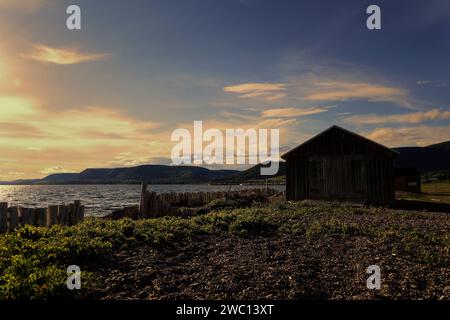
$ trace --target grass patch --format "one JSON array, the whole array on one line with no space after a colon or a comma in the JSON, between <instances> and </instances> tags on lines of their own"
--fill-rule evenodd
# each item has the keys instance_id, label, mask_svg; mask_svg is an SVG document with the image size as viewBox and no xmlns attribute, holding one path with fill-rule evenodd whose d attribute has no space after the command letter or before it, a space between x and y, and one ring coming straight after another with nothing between
<instances>
[{"instance_id":1,"label":"grass patch","mask_svg":"<svg viewBox=\"0 0 450 320\"><path fill-rule=\"evenodd\" d=\"M421 185L422 193L400 192L396 192L396 198L402 200L414 200L435 203L450 204L450 181L437 181L429 183L424 183Z\"/></svg>"},{"instance_id":2,"label":"grass patch","mask_svg":"<svg viewBox=\"0 0 450 320\"><path fill-rule=\"evenodd\" d=\"M416 232L415 231L407 234L401 238L401 246L399 246L398 250L404 250L405 253L411 256L421 263L442 267L450 267L450 261L449 257L450 247L450 239L448 236L442 237L438 237L433 235ZM441 250L433 250L433 248L441 248Z\"/></svg>"},{"instance_id":3,"label":"grass patch","mask_svg":"<svg viewBox=\"0 0 450 320\"><path fill-rule=\"evenodd\" d=\"M141 242L145 242L157 246L179 239L189 237L201 231L199 227L195 229L189 220L175 219L167 219L149 220L137 222L127 219L111 222L90 219L76 226L69 227L55 226L49 229L27 226L16 231L0 236L0 299L43 299L51 297L62 297L66 296L82 298L95 283L91 272L82 273L85 270L89 270L89 266L100 262L102 258L112 253L116 250L125 248ZM81 267L83 280L83 289L72 292L67 289L65 284L67 277L66 269L70 265L77 265Z\"/></svg>"},{"instance_id":4,"label":"grass patch","mask_svg":"<svg viewBox=\"0 0 450 320\"><path fill-rule=\"evenodd\" d=\"M141 244L150 245L157 249L163 249L166 244L178 243L206 234L227 234L247 237L256 236L276 236L280 234L297 234L308 239L320 240L322 236L339 235L346 237L360 236L392 241L397 247L399 251L408 254L421 263L443 266L448 266L449 239L438 234L421 230L396 230L399 221L410 221L415 217L412 212L410 219L400 219L396 210L376 208L353 208L347 205L284 202L271 206L234 209L235 202L225 209L186 219L173 217L135 221L128 219L113 221L89 219L79 225L70 227L56 226L49 229L28 226L0 236L0 299L48 299L57 297L82 298L89 296L90 291L96 284L94 266L102 263L104 259L115 252ZM72 292L66 288L67 270L68 265L79 265L82 271L82 290ZM387 220L391 221L389 225L379 226ZM418 223L424 220L417 218Z\"/></svg>"},{"instance_id":5,"label":"grass patch","mask_svg":"<svg viewBox=\"0 0 450 320\"><path fill-rule=\"evenodd\" d=\"M365 235L370 235L373 233L366 228L363 228L358 225L354 223L348 223L344 221L339 220L335 218L325 221L315 221L307 227L306 232L307 238L312 239L316 239L323 235L336 235L336 234L352 236Z\"/></svg>"}]
</instances>

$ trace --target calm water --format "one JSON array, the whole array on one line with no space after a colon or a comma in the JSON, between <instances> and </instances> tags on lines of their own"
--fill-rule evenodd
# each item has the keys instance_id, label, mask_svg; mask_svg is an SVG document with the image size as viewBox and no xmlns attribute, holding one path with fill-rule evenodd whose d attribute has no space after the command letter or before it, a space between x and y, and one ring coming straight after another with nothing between
<instances>
[{"instance_id":1,"label":"calm water","mask_svg":"<svg viewBox=\"0 0 450 320\"><path fill-rule=\"evenodd\" d=\"M140 195L140 185L54 185L48 186L44 185L26 186L6 186L0 185L0 202L7 202L11 205L18 205L28 207L45 207L48 205L54 205L73 202L75 200L81 200L82 204L86 206L86 215L102 216L116 209L138 204ZM166 192L224 191L228 191L230 186L210 185L151 185L148 189L159 193ZM232 190L237 190L259 188L263 186L231 186ZM284 192L285 186L271 186L270 187Z\"/></svg>"}]
</instances>

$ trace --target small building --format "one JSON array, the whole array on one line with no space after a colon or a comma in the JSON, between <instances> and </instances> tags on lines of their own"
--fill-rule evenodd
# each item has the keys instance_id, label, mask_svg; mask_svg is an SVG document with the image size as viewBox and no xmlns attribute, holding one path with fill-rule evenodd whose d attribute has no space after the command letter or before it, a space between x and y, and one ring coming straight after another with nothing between
<instances>
[{"instance_id":1,"label":"small building","mask_svg":"<svg viewBox=\"0 0 450 320\"><path fill-rule=\"evenodd\" d=\"M326 130L281 156L286 162L286 194L287 200L297 200L310 199L347 201L363 203L392 204L395 198L393 160L399 153L362 136L337 126L332 126Z\"/></svg>"},{"instance_id":2,"label":"small building","mask_svg":"<svg viewBox=\"0 0 450 320\"><path fill-rule=\"evenodd\" d=\"M395 186L395 191L404 191L417 193L421 193L421 177L420 173L417 168L411 167L405 168L394 168Z\"/></svg>"}]
</instances>

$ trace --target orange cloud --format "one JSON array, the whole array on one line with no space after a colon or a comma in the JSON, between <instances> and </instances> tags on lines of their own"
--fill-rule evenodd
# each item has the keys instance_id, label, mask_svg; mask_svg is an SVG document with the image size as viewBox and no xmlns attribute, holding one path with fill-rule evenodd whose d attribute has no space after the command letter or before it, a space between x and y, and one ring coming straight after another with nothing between
<instances>
[{"instance_id":1,"label":"orange cloud","mask_svg":"<svg viewBox=\"0 0 450 320\"><path fill-rule=\"evenodd\" d=\"M66 110L58 112L50 112L40 107L36 102L19 97L0 97L0 142L2 166L10 171L17 171L24 172L24 177L39 177L45 174L56 172L79 171L87 167L103 167L108 164L119 154L130 151L136 163L154 157L169 154L170 148L166 145L150 145L149 142L157 140L169 140L170 134L160 129L160 123L138 120L113 109L104 107L88 107L72 110ZM5 172L1 175L0 180L13 176ZM64 169L59 169L55 166L48 167L52 163L58 163Z\"/></svg>"},{"instance_id":2,"label":"orange cloud","mask_svg":"<svg viewBox=\"0 0 450 320\"><path fill-rule=\"evenodd\" d=\"M81 63L86 62L102 60L108 56L107 54L99 53L82 53L77 49L73 49L55 48L43 45L36 45L33 52L29 54L23 55L24 57L45 63L50 63L62 65L69 65Z\"/></svg>"},{"instance_id":3,"label":"orange cloud","mask_svg":"<svg viewBox=\"0 0 450 320\"><path fill-rule=\"evenodd\" d=\"M6 66L4 62L0 59L0 83L6 79L6 74L7 74L6 70Z\"/></svg>"},{"instance_id":4,"label":"orange cloud","mask_svg":"<svg viewBox=\"0 0 450 320\"><path fill-rule=\"evenodd\" d=\"M245 83L237 85L224 87L224 92L240 94L240 98L259 98L267 100L277 100L282 98L286 96L286 85L282 83Z\"/></svg>"},{"instance_id":5,"label":"orange cloud","mask_svg":"<svg viewBox=\"0 0 450 320\"><path fill-rule=\"evenodd\" d=\"M46 4L49 0L23 0L19 1L17 0L0 0L0 7L3 8L17 10L25 10L25 12L31 12L41 7Z\"/></svg>"},{"instance_id":6,"label":"orange cloud","mask_svg":"<svg viewBox=\"0 0 450 320\"><path fill-rule=\"evenodd\" d=\"M415 126L417 127L395 128L377 128L372 131L365 134L368 138L378 142L392 147L401 146L424 146L448 140L449 138L450 126Z\"/></svg>"},{"instance_id":7,"label":"orange cloud","mask_svg":"<svg viewBox=\"0 0 450 320\"><path fill-rule=\"evenodd\" d=\"M43 169L41 172L42 173L46 174L63 173L70 173L74 171L69 170L64 168L59 165L57 165L55 166Z\"/></svg>"},{"instance_id":8,"label":"orange cloud","mask_svg":"<svg viewBox=\"0 0 450 320\"><path fill-rule=\"evenodd\" d=\"M407 91L403 89L368 83L337 81L319 81L314 83L306 93L304 98L308 100L327 101L340 101L356 99L366 99L370 101L388 101L395 102L402 105L410 105L407 101Z\"/></svg>"},{"instance_id":9,"label":"orange cloud","mask_svg":"<svg viewBox=\"0 0 450 320\"><path fill-rule=\"evenodd\" d=\"M450 110L433 109L425 112L418 112L402 114L391 115L383 116L371 114L367 115L363 115L351 116L345 119L344 118L344 122L349 123L360 125L369 124L367 125L374 124L401 123L419 123L427 121L445 120L450 119Z\"/></svg>"},{"instance_id":10,"label":"orange cloud","mask_svg":"<svg viewBox=\"0 0 450 320\"><path fill-rule=\"evenodd\" d=\"M315 107L313 108L282 108L270 109L262 111L261 115L264 117L298 117L316 114L322 113L328 111L328 109L327 108L319 107Z\"/></svg>"},{"instance_id":11,"label":"orange cloud","mask_svg":"<svg viewBox=\"0 0 450 320\"><path fill-rule=\"evenodd\" d=\"M38 138L44 136L44 132L37 127L28 124L22 123L16 123L0 122L0 136L3 138L15 138L19 137L24 138Z\"/></svg>"},{"instance_id":12,"label":"orange cloud","mask_svg":"<svg viewBox=\"0 0 450 320\"><path fill-rule=\"evenodd\" d=\"M14 120L19 119L24 116L29 116L34 115L38 112L38 108L36 108L34 101L30 99L22 97L10 96L0 96L0 119L3 121Z\"/></svg>"},{"instance_id":13,"label":"orange cloud","mask_svg":"<svg viewBox=\"0 0 450 320\"><path fill-rule=\"evenodd\" d=\"M408 91L404 89L373 83L366 81L351 80L337 76L331 78L307 75L296 79L291 79L286 83L245 83L237 85L224 87L224 92L239 94L239 98L256 98L267 101L275 101L286 97L298 99L306 101L344 101L351 100L386 101L393 102L401 106L411 108L412 106L408 98Z\"/></svg>"}]
</instances>

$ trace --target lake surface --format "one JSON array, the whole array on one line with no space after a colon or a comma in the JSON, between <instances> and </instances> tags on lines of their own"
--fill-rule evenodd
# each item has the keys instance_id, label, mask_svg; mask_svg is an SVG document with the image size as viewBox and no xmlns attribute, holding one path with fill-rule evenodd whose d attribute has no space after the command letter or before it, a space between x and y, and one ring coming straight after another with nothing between
<instances>
[{"instance_id":1,"label":"lake surface","mask_svg":"<svg viewBox=\"0 0 450 320\"><path fill-rule=\"evenodd\" d=\"M139 204L141 185L49 185L17 186L0 185L0 202L7 202L11 205L18 205L26 207L45 207L49 205L55 205L72 202L75 200L81 200L82 204L86 206L86 215L97 216L102 216L116 209ZM208 192L221 191L236 190L263 188L263 186L246 186L236 185L232 186L220 185L149 185L148 189L158 193L171 192ZM281 191L286 190L284 185L270 186L272 188Z\"/></svg>"}]
</instances>

